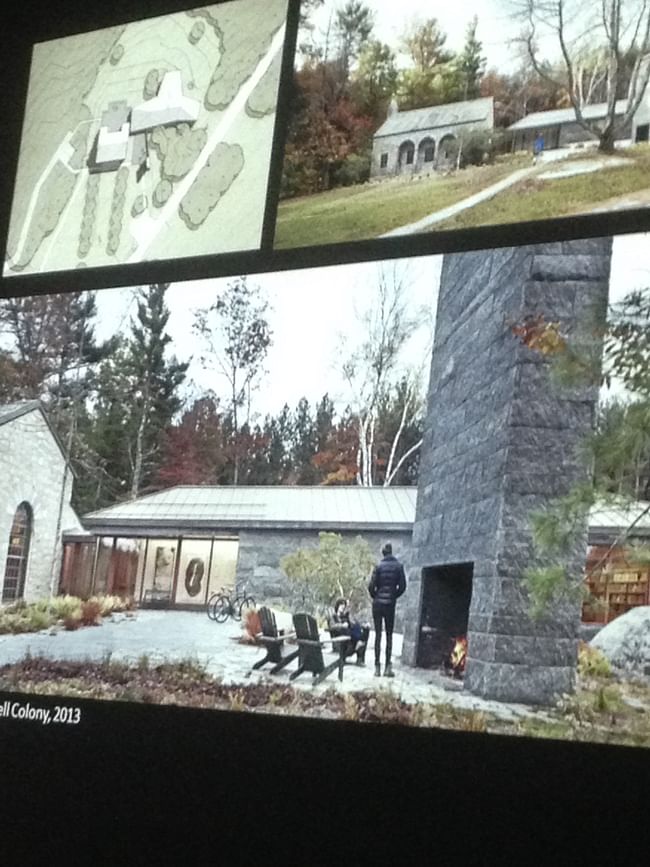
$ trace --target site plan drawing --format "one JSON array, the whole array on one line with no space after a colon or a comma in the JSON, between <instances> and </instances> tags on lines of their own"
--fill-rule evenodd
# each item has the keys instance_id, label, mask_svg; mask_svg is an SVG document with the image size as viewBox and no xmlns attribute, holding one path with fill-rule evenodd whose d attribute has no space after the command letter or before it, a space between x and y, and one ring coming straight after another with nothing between
<instances>
[{"instance_id":1,"label":"site plan drawing","mask_svg":"<svg viewBox=\"0 0 650 867\"><path fill-rule=\"evenodd\" d=\"M3 275L29 274L258 249L261 241L286 24L288 0L232 0L222 3L38 44L34 47Z\"/></svg>"}]
</instances>

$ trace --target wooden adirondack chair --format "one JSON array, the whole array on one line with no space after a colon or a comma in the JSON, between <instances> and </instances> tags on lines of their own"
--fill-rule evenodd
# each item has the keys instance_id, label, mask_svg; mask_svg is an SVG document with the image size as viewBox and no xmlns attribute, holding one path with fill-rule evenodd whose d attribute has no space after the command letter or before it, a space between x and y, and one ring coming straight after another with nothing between
<instances>
[{"instance_id":1,"label":"wooden adirondack chair","mask_svg":"<svg viewBox=\"0 0 650 867\"><path fill-rule=\"evenodd\" d=\"M283 656L282 651L284 641L288 638L293 637L294 633L287 634L279 632L273 611L264 605L258 611L262 632L255 636L257 641L266 647L266 655L253 665L253 670L259 669L269 662L274 664L270 671L271 675L277 673L289 663L298 657L300 650L298 649Z\"/></svg>"},{"instance_id":2,"label":"wooden adirondack chair","mask_svg":"<svg viewBox=\"0 0 650 867\"><path fill-rule=\"evenodd\" d=\"M294 680L305 671L311 672L313 676L313 685L318 684L337 668L338 670L338 678L342 682L346 656L345 650L349 643L349 636L329 637L321 637L316 620L313 616L301 613L293 616L294 627L299 650L299 664L297 669L290 674L290 680ZM323 653L323 647L330 642L338 651L338 656L333 662L325 664Z\"/></svg>"}]
</instances>

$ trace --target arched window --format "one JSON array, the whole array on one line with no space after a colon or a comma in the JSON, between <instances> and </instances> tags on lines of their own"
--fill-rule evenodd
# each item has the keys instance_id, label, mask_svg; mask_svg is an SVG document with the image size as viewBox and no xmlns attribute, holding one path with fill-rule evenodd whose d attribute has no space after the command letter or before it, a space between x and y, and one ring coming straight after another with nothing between
<instances>
[{"instance_id":1,"label":"arched window","mask_svg":"<svg viewBox=\"0 0 650 867\"><path fill-rule=\"evenodd\" d=\"M435 143L433 139L429 137L427 137L420 142L418 150L419 157L419 161L424 164L433 162L435 155Z\"/></svg>"},{"instance_id":2,"label":"arched window","mask_svg":"<svg viewBox=\"0 0 650 867\"><path fill-rule=\"evenodd\" d=\"M438 160L445 162L455 160L458 150L458 143L456 137L453 135L449 134L441 138L438 149Z\"/></svg>"},{"instance_id":3,"label":"arched window","mask_svg":"<svg viewBox=\"0 0 650 867\"><path fill-rule=\"evenodd\" d=\"M413 142L409 140L407 140L400 145L399 152L399 167L409 166L413 165L415 156L415 146Z\"/></svg>"},{"instance_id":4,"label":"arched window","mask_svg":"<svg viewBox=\"0 0 650 867\"><path fill-rule=\"evenodd\" d=\"M22 598L24 591L33 521L32 510L28 503L23 502L18 507L15 513L10 534L4 577L2 596L2 602L10 602Z\"/></svg>"}]
</instances>

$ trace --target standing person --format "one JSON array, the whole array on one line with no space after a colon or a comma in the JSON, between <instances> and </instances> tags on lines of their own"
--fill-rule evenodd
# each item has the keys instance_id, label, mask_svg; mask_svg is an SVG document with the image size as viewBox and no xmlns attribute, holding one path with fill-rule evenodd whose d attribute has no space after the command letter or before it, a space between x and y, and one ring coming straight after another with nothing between
<instances>
[{"instance_id":1,"label":"standing person","mask_svg":"<svg viewBox=\"0 0 650 867\"><path fill-rule=\"evenodd\" d=\"M545 143L544 138L541 132L538 132L535 139L533 147L533 161L535 165L538 161L538 160L543 152Z\"/></svg>"},{"instance_id":2,"label":"standing person","mask_svg":"<svg viewBox=\"0 0 650 867\"><path fill-rule=\"evenodd\" d=\"M392 638L394 623L396 600L406 591L406 579L403 566L392 553L392 543L386 543L382 549L382 560L375 568L368 585L368 590L372 599L372 609L375 633L375 676L381 676L380 665L382 626L386 631L386 650L384 676L389 677L394 677L391 663L392 649Z\"/></svg>"}]
</instances>

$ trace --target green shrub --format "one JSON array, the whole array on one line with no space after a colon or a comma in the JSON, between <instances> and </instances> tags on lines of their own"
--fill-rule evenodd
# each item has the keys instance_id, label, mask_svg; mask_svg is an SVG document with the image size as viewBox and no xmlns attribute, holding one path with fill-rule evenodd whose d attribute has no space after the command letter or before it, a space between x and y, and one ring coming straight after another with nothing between
<instances>
[{"instance_id":1,"label":"green shrub","mask_svg":"<svg viewBox=\"0 0 650 867\"><path fill-rule=\"evenodd\" d=\"M368 598L366 586L375 562L368 543L360 536L346 543L339 534L322 532L319 536L319 548L302 548L282 558L281 567L290 580L296 604L310 605L315 612L320 613L322 609L332 605L335 598L340 596L349 599L353 610L360 613L367 604Z\"/></svg>"},{"instance_id":2,"label":"green shrub","mask_svg":"<svg viewBox=\"0 0 650 867\"><path fill-rule=\"evenodd\" d=\"M50 605L57 618L62 620L70 616L81 616L81 600L77 597L69 595L55 596L51 601Z\"/></svg>"},{"instance_id":3,"label":"green shrub","mask_svg":"<svg viewBox=\"0 0 650 867\"><path fill-rule=\"evenodd\" d=\"M600 650L591 646L585 642L581 642L578 654L578 672L581 677L591 677L608 678L612 677L612 668L610 662Z\"/></svg>"},{"instance_id":4,"label":"green shrub","mask_svg":"<svg viewBox=\"0 0 650 867\"><path fill-rule=\"evenodd\" d=\"M336 186L349 186L361 184L367 182L370 176L371 159L369 154L350 154L343 162L341 166L334 174L334 181Z\"/></svg>"},{"instance_id":5,"label":"green shrub","mask_svg":"<svg viewBox=\"0 0 650 867\"><path fill-rule=\"evenodd\" d=\"M34 607L27 614L26 619L30 627L30 631L39 631L52 626L55 620L51 614L47 612Z\"/></svg>"}]
</instances>

